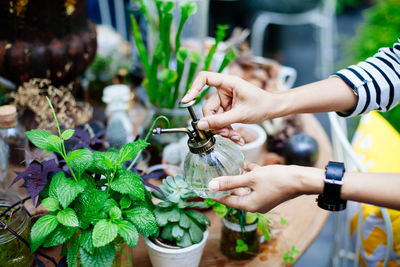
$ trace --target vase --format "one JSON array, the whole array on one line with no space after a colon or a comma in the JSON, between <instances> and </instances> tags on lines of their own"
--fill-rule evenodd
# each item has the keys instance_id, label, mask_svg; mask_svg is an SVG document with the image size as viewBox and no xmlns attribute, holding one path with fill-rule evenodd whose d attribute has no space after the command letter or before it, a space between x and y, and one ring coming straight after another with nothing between
<instances>
[{"instance_id":1,"label":"vase","mask_svg":"<svg viewBox=\"0 0 400 267\"><path fill-rule=\"evenodd\" d=\"M97 45L95 25L87 20L86 9L86 1L48 0L36 1L30 0L20 1L0 0L0 24L3 28L0 32L0 75L18 84L25 82L33 78L48 78L56 85L67 84L83 73L94 57Z\"/></svg>"},{"instance_id":2,"label":"vase","mask_svg":"<svg viewBox=\"0 0 400 267\"><path fill-rule=\"evenodd\" d=\"M251 258L258 254L259 247L259 239L257 231L257 222L244 226L244 230L243 234L241 228L238 223L232 222L225 218L222 218L223 226L221 235L220 248L224 255L225 255L229 258L237 260L242 260ZM236 252L237 241L239 239L244 241L244 242L248 247L248 251Z\"/></svg>"},{"instance_id":3,"label":"vase","mask_svg":"<svg viewBox=\"0 0 400 267\"><path fill-rule=\"evenodd\" d=\"M21 200L17 195L10 193L0 192L0 215L7 210L9 210L4 216L0 216L1 223L0 224L0 266L5 267L23 266L26 267L33 266L34 261L29 249L28 245L19 239L12 233L4 227L3 223L10 229L27 241L29 238L31 226L28 215L23 208L23 204L19 204L12 208L13 205Z\"/></svg>"},{"instance_id":4,"label":"vase","mask_svg":"<svg viewBox=\"0 0 400 267\"><path fill-rule=\"evenodd\" d=\"M152 241L151 239L147 238L144 239L151 262L153 267L195 267L199 266L200 261L204 247L206 243L208 236L208 230L206 230L203 235L203 238L201 242L193 245L186 248L173 247L166 245L159 245Z\"/></svg>"}]
</instances>

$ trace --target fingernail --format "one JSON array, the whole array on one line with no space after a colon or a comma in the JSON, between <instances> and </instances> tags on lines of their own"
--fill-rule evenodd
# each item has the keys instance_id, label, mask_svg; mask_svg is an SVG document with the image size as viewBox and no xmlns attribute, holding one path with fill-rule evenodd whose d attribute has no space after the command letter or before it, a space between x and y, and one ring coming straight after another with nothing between
<instances>
[{"instance_id":1,"label":"fingernail","mask_svg":"<svg viewBox=\"0 0 400 267\"><path fill-rule=\"evenodd\" d=\"M245 142L243 138L240 138L239 143L239 145L243 146L244 144L245 146Z\"/></svg>"},{"instance_id":2,"label":"fingernail","mask_svg":"<svg viewBox=\"0 0 400 267\"><path fill-rule=\"evenodd\" d=\"M189 95L186 95L182 98L181 102L188 102L190 98L189 99Z\"/></svg>"},{"instance_id":3,"label":"fingernail","mask_svg":"<svg viewBox=\"0 0 400 267\"><path fill-rule=\"evenodd\" d=\"M213 181L213 180L209 182L208 187L210 191L214 191L214 192L219 190L219 185L218 181Z\"/></svg>"},{"instance_id":4,"label":"fingernail","mask_svg":"<svg viewBox=\"0 0 400 267\"><path fill-rule=\"evenodd\" d=\"M207 121L205 120L200 120L198 123L198 128L202 130L207 130L209 129L209 125Z\"/></svg>"},{"instance_id":5,"label":"fingernail","mask_svg":"<svg viewBox=\"0 0 400 267\"><path fill-rule=\"evenodd\" d=\"M235 141L239 141L240 139L240 137L235 135L236 136L232 136L231 139Z\"/></svg>"}]
</instances>

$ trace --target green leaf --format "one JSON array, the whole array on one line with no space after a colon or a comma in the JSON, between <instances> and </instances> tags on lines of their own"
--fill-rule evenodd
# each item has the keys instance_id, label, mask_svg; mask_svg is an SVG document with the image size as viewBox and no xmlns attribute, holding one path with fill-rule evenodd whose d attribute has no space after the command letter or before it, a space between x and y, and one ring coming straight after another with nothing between
<instances>
[{"instance_id":1,"label":"green leaf","mask_svg":"<svg viewBox=\"0 0 400 267\"><path fill-rule=\"evenodd\" d=\"M184 234L182 238L175 243L178 245L178 246L183 248L191 246L193 244L190 238L190 236L188 232L189 231L184 231Z\"/></svg>"},{"instance_id":2,"label":"green leaf","mask_svg":"<svg viewBox=\"0 0 400 267\"><path fill-rule=\"evenodd\" d=\"M49 212L58 211L56 210L60 209L58 200L50 197L49 197L42 200L42 204L46 210L48 210Z\"/></svg>"},{"instance_id":3,"label":"green leaf","mask_svg":"<svg viewBox=\"0 0 400 267\"><path fill-rule=\"evenodd\" d=\"M86 231L82 231L79 237L79 241L81 248L83 248L87 252L91 254L93 254L94 250L92 235L92 230L84 230Z\"/></svg>"},{"instance_id":4,"label":"green leaf","mask_svg":"<svg viewBox=\"0 0 400 267\"><path fill-rule=\"evenodd\" d=\"M97 211L103 208L105 204L106 201L108 200L109 194L104 191L102 191L94 189L86 189L85 191L78 196L78 198L76 206L78 210L85 211Z\"/></svg>"},{"instance_id":5,"label":"green leaf","mask_svg":"<svg viewBox=\"0 0 400 267\"><path fill-rule=\"evenodd\" d=\"M68 154L67 160L71 166L77 173L79 177L81 176L83 172L91 166L93 161L93 154L89 149L85 148L84 149L80 149L72 151Z\"/></svg>"},{"instance_id":6,"label":"green leaf","mask_svg":"<svg viewBox=\"0 0 400 267\"><path fill-rule=\"evenodd\" d=\"M248 251L248 246L243 240L239 239L236 240L236 244L235 251L238 253L244 252Z\"/></svg>"},{"instance_id":7,"label":"green leaf","mask_svg":"<svg viewBox=\"0 0 400 267\"><path fill-rule=\"evenodd\" d=\"M59 224L58 225L54 231L45 238L44 247L46 247L44 248L57 246L64 243L72 237L76 230L76 228L66 226Z\"/></svg>"},{"instance_id":8,"label":"green leaf","mask_svg":"<svg viewBox=\"0 0 400 267\"><path fill-rule=\"evenodd\" d=\"M286 219L282 217L280 217L280 224L283 226L287 225L288 223Z\"/></svg>"},{"instance_id":9,"label":"green leaf","mask_svg":"<svg viewBox=\"0 0 400 267\"><path fill-rule=\"evenodd\" d=\"M75 212L75 211L70 208L65 208L67 209L62 210L57 213L57 218L58 222L66 226L74 227L78 227L79 225L78 217L77 216Z\"/></svg>"},{"instance_id":10,"label":"green leaf","mask_svg":"<svg viewBox=\"0 0 400 267\"><path fill-rule=\"evenodd\" d=\"M92 254L89 253L85 250L81 248L80 251L80 263L81 263L83 267L104 267L111 266L113 263L115 256L116 252L115 251L115 246L113 243L106 246L96 248Z\"/></svg>"},{"instance_id":11,"label":"green leaf","mask_svg":"<svg viewBox=\"0 0 400 267\"><path fill-rule=\"evenodd\" d=\"M31 252L32 252L36 251L38 247L42 244L45 238L57 227L58 223L57 219L55 215L46 215L42 217L33 225L30 236L31 244Z\"/></svg>"},{"instance_id":12,"label":"green leaf","mask_svg":"<svg viewBox=\"0 0 400 267\"><path fill-rule=\"evenodd\" d=\"M75 238L70 244L69 249L68 247L67 259L68 267L77 267L78 265L78 254L80 245L79 240L79 238Z\"/></svg>"},{"instance_id":13,"label":"green leaf","mask_svg":"<svg viewBox=\"0 0 400 267\"><path fill-rule=\"evenodd\" d=\"M180 219L179 221L179 225L183 228L188 229L190 225L190 219L185 213L181 213Z\"/></svg>"},{"instance_id":14,"label":"green leaf","mask_svg":"<svg viewBox=\"0 0 400 267\"><path fill-rule=\"evenodd\" d=\"M184 233L184 229L179 226L179 224L174 224L172 228L172 233L171 231L172 237L173 237L177 240L179 240L183 237Z\"/></svg>"},{"instance_id":15,"label":"green leaf","mask_svg":"<svg viewBox=\"0 0 400 267\"><path fill-rule=\"evenodd\" d=\"M205 225L210 226L210 221L208 217L202 213L198 211L192 210L187 210L185 211L187 215L195 220L200 224L201 224Z\"/></svg>"},{"instance_id":16,"label":"green leaf","mask_svg":"<svg viewBox=\"0 0 400 267\"><path fill-rule=\"evenodd\" d=\"M130 223L126 221L120 221L117 223L118 227L118 233L127 244L132 247L136 247L138 240L139 237L136 229L135 226Z\"/></svg>"},{"instance_id":17,"label":"green leaf","mask_svg":"<svg viewBox=\"0 0 400 267\"><path fill-rule=\"evenodd\" d=\"M118 204L114 199L110 198L111 199L107 199L105 203L104 202L103 210L108 213L113 207L118 207Z\"/></svg>"},{"instance_id":18,"label":"green leaf","mask_svg":"<svg viewBox=\"0 0 400 267\"><path fill-rule=\"evenodd\" d=\"M62 140L59 136L53 135L49 135L47 139L48 139L48 143L52 148L53 149L49 151L57 152L61 154L62 152Z\"/></svg>"},{"instance_id":19,"label":"green leaf","mask_svg":"<svg viewBox=\"0 0 400 267\"><path fill-rule=\"evenodd\" d=\"M105 152L102 153L104 157L110 160L114 165L118 163L119 157L119 153L116 151L110 149L109 151Z\"/></svg>"},{"instance_id":20,"label":"green leaf","mask_svg":"<svg viewBox=\"0 0 400 267\"><path fill-rule=\"evenodd\" d=\"M75 132L76 131L72 129L68 129L66 130L62 133L61 137L63 140L67 140L71 138L74 134Z\"/></svg>"},{"instance_id":21,"label":"green leaf","mask_svg":"<svg viewBox=\"0 0 400 267\"><path fill-rule=\"evenodd\" d=\"M100 174L107 175L113 171L114 167L113 163L109 158L105 157L105 153L96 151L93 154L93 160L91 166L87 169L91 172L96 174Z\"/></svg>"},{"instance_id":22,"label":"green leaf","mask_svg":"<svg viewBox=\"0 0 400 267\"><path fill-rule=\"evenodd\" d=\"M162 228L160 236L163 240L168 240L173 241L172 234L172 229L173 225L171 224L170 224L166 225L166 226Z\"/></svg>"},{"instance_id":23,"label":"green leaf","mask_svg":"<svg viewBox=\"0 0 400 267\"><path fill-rule=\"evenodd\" d=\"M191 219L190 224L190 226L188 230L189 234L191 239L194 244L201 242L203 238L203 232L199 226L193 221Z\"/></svg>"},{"instance_id":24,"label":"green leaf","mask_svg":"<svg viewBox=\"0 0 400 267\"><path fill-rule=\"evenodd\" d=\"M54 152L58 152L58 146L55 147L52 141L49 140L49 136L55 136L49 132L46 131L41 129L36 129L25 132L25 133L28 139L37 147L41 149Z\"/></svg>"},{"instance_id":25,"label":"green leaf","mask_svg":"<svg viewBox=\"0 0 400 267\"><path fill-rule=\"evenodd\" d=\"M93 240L93 245L96 247L100 247L104 246L108 244L114 240L118 233L118 226L112 222L108 220L103 219L96 223L94 227L92 236Z\"/></svg>"},{"instance_id":26,"label":"green leaf","mask_svg":"<svg viewBox=\"0 0 400 267\"><path fill-rule=\"evenodd\" d=\"M131 160L135 157L138 152L143 150L144 149L148 146L148 143L146 141L142 140L137 140L137 141L130 143L127 144L120 149L119 154L119 161L120 163Z\"/></svg>"},{"instance_id":27,"label":"green leaf","mask_svg":"<svg viewBox=\"0 0 400 267\"><path fill-rule=\"evenodd\" d=\"M168 214L169 218L167 219L171 222L179 222L181 214L178 208L173 208Z\"/></svg>"},{"instance_id":28,"label":"green leaf","mask_svg":"<svg viewBox=\"0 0 400 267\"><path fill-rule=\"evenodd\" d=\"M147 237L157 232L158 228L156 220L154 214L148 209L144 207L139 206L137 207L133 207L135 208L129 210L125 210L124 213L129 221L132 222L140 234L141 234L145 237Z\"/></svg>"},{"instance_id":29,"label":"green leaf","mask_svg":"<svg viewBox=\"0 0 400 267\"><path fill-rule=\"evenodd\" d=\"M213 209L217 216L221 218L225 216L228 212L228 208L224 205L220 203L217 202L213 207Z\"/></svg>"},{"instance_id":30,"label":"green leaf","mask_svg":"<svg viewBox=\"0 0 400 267\"><path fill-rule=\"evenodd\" d=\"M117 207L112 207L109 212L110 219L115 220L119 220L121 218L122 214L121 210Z\"/></svg>"},{"instance_id":31,"label":"green leaf","mask_svg":"<svg viewBox=\"0 0 400 267\"><path fill-rule=\"evenodd\" d=\"M145 196L144 189L142 182L140 180L141 178L139 174L135 173L134 173L123 168L122 168L117 171L117 176L111 183L111 187L113 190L123 194L128 194L136 198L136 199L144 201L145 200Z\"/></svg>"},{"instance_id":32,"label":"green leaf","mask_svg":"<svg viewBox=\"0 0 400 267\"><path fill-rule=\"evenodd\" d=\"M49 191L50 197L58 199L63 208L68 207L71 202L81 193L85 190L86 183L83 179L77 182L69 178L66 178L64 172L59 172L53 177L51 182Z\"/></svg>"},{"instance_id":33,"label":"green leaf","mask_svg":"<svg viewBox=\"0 0 400 267\"><path fill-rule=\"evenodd\" d=\"M127 196L125 195L121 198L120 203L121 210L122 209L126 209L130 207L132 203L131 199Z\"/></svg>"},{"instance_id":34,"label":"green leaf","mask_svg":"<svg viewBox=\"0 0 400 267\"><path fill-rule=\"evenodd\" d=\"M157 221L158 226L162 227L166 225L168 222L168 218L169 214L168 211L164 210L161 209L156 207L156 209L154 209L154 213Z\"/></svg>"}]
</instances>

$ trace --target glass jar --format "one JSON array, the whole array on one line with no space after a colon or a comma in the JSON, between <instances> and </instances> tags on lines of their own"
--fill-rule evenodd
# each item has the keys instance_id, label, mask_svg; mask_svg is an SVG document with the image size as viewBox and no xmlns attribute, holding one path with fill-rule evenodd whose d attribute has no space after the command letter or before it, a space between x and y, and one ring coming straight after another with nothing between
<instances>
[{"instance_id":1,"label":"glass jar","mask_svg":"<svg viewBox=\"0 0 400 267\"><path fill-rule=\"evenodd\" d=\"M15 106L9 105L5 105L0 107L0 136L8 146L8 161L10 165L25 167L26 165L26 152L28 148L28 140L24 134L25 130L23 126L18 123L18 119L17 112Z\"/></svg>"},{"instance_id":2,"label":"glass jar","mask_svg":"<svg viewBox=\"0 0 400 267\"><path fill-rule=\"evenodd\" d=\"M4 141L4 140L0 138L0 188L4 187L4 183L7 176L8 170L8 154L9 154L8 150L8 146Z\"/></svg>"},{"instance_id":3,"label":"glass jar","mask_svg":"<svg viewBox=\"0 0 400 267\"><path fill-rule=\"evenodd\" d=\"M28 246L14 235L10 231L6 229L5 230L1 223L0 228L0 266L5 267L23 266L26 267L33 266L34 261ZM17 195L0 191L0 214L2 214L5 210L10 209L4 216L0 216L0 220L7 225L7 228L10 228L23 238L28 241L31 228L30 221L28 215L23 208L23 203L19 204L12 208L10 207L21 200Z\"/></svg>"},{"instance_id":4,"label":"glass jar","mask_svg":"<svg viewBox=\"0 0 400 267\"><path fill-rule=\"evenodd\" d=\"M208 184L213 178L221 176L234 176L242 174L244 171L245 160L243 154L238 147L231 141L225 138L219 136L215 136L215 144L213 148L208 151L198 154L189 152L185 158L184 167L184 175L186 182L190 185L191 189L201 197L206 198L217 198L231 193L231 191L226 191L212 192L208 190Z\"/></svg>"},{"instance_id":5,"label":"glass jar","mask_svg":"<svg viewBox=\"0 0 400 267\"><path fill-rule=\"evenodd\" d=\"M223 254L232 259L239 260L249 259L257 254L259 250L259 237L257 231L257 222L244 226L244 236L241 230L240 226L238 222L233 222L227 218L222 218L223 223L220 244L220 248ZM248 251L237 252L236 249L237 244L237 240L242 240L248 247Z\"/></svg>"}]
</instances>

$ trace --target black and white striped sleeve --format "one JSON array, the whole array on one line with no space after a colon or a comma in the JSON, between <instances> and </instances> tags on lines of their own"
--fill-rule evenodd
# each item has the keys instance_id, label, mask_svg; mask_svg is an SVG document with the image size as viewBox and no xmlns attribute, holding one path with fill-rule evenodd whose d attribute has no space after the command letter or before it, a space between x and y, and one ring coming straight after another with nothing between
<instances>
[{"instance_id":1,"label":"black and white striped sleeve","mask_svg":"<svg viewBox=\"0 0 400 267\"><path fill-rule=\"evenodd\" d=\"M358 101L354 110L345 112L338 112L338 115L345 117L359 115L373 110L386 111L398 104L400 100L400 43L395 43L392 48L381 48L378 53L362 62L348 67L337 72L332 75L339 77L351 87L358 96Z\"/></svg>"}]
</instances>

